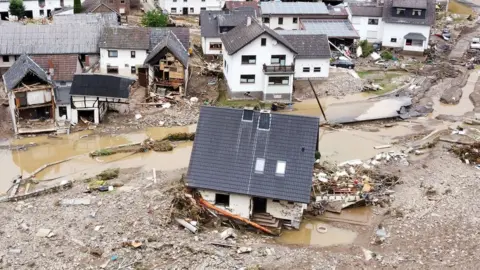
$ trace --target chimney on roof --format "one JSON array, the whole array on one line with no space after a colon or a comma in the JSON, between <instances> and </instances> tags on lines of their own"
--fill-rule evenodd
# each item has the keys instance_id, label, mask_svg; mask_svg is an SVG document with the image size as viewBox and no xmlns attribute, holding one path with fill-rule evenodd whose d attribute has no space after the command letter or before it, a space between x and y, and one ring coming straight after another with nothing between
<instances>
[{"instance_id":1,"label":"chimney on roof","mask_svg":"<svg viewBox=\"0 0 480 270\"><path fill-rule=\"evenodd\" d=\"M251 17L249 15L247 18L247 25L246 23L247 26L251 25L252 21Z\"/></svg>"}]
</instances>

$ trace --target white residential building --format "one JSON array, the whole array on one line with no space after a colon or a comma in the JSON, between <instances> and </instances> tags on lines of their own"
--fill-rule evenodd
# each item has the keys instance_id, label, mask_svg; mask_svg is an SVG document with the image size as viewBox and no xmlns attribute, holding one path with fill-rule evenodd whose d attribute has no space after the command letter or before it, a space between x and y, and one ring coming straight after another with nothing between
<instances>
[{"instance_id":1,"label":"white residential building","mask_svg":"<svg viewBox=\"0 0 480 270\"><path fill-rule=\"evenodd\" d=\"M383 35L383 26L384 24L382 16L383 16L383 7L377 6L370 6L352 5L348 7L349 12L351 15L351 21L355 29L359 35L361 40L366 40L369 42L375 42L382 41Z\"/></svg>"},{"instance_id":2,"label":"white residential building","mask_svg":"<svg viewBox=\"0 0 480 270\"><path fill-rule=\"evenodd\" d=\"M223 6L225 1L221 0L159 0L160 7L168 12L173 15L199 15L201 11L206 10L221 10Z\"/></svg>"},{"instance_id":3,"label":"white residential building","mask_svg":"<svg viewBox=\"0 0 480 270\"><path fill-rule=\"evenodd\" d=\"M297 53L293 46L284 38L272 30L253 19L249 18L246 24L238 26L227 33L222 35L224 67L224 75L227 81L230 98L235 99L256 98L261 100L291 102L292 97L294 66L294 58Z\"/></svg>"},{"instance_id":4,"label":"white residential building","mask_svg":"<svg viewBox=\"0 0 480 270\"><path fill-rule=\"evenodd\" d=\"M23 3L25 7L25 16L29 18L37 18L48 17L52 16L54 11L59 10L65 7L73 7L74 1L72 0L24 0ZM12 15L9 12L9 4L10 4L9 0L0 0L0 20L5 20Z\"/></svg>"}]
</instances>

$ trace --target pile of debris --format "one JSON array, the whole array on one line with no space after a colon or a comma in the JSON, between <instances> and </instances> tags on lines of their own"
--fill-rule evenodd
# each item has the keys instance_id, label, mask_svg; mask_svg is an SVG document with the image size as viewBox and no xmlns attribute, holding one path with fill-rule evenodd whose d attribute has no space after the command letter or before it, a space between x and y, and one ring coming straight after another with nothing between
<instances>
[{"instance_id":1,"label":"pile of debris","mask_svg":"<svg viewBox=\"0 0 480 270\"><path fill-rule=\"evenodd\" d=\"M399 183L399 177L393 174L381 172L381 173L374 169L376 165L396 162L408 166L407 155L402 153L390 152L386 152L376 155L375 157L364 162L357 160L348 161L335 166L325 163L321 165L318 164L314 170L314 176L312 188L315 198L315 202L309 206L308 212L313 215L321 215L325 211L340 213L342 209L353 206L376 205L385 206L390 204L393 199L392 195L394 192L391 188Z\"/></svg>"},{"instance_id":2,"label":"pile of debris","mask_svg":"<svg viewBox=\"0 0 480 270\"><path fill-rule=\"evenodd\" d=\"M449 150L458 156L461 160L467 164L471 164L475 166L476 166L476 168L480 169L480 142L476 142L470 145L454 146Z\"/></svg>"}]
</instances>

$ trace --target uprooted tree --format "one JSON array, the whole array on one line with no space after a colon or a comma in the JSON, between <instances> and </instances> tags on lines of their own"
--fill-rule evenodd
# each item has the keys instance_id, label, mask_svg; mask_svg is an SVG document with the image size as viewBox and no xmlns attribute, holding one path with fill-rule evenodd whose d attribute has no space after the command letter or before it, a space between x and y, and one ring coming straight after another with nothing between
<instances>
[{"instance_id":1,"label":"uprooted tree","mask_svg":"<svg viewBox=\"0 0 480 270\"><path fill-rule=\"evenodd\" d=\"M23 0L10 0L9 9L11 15L17 16L18 19L24 18L23 17L25 13L25 7L23 3Z\"/></svg>"},{"instance_id":2,"label":"uprooted tree","mask_svg":"<svg viewBox=\"0 0 480 270\"><path fill-rule=\"evenodd\" d=\"M164 14L161 12L157 10L152 10L147 12L142 16L141 20L141 24L146 27L164 27L167 25L168 21L168 15Z\"/></svg>"}]
</instances>

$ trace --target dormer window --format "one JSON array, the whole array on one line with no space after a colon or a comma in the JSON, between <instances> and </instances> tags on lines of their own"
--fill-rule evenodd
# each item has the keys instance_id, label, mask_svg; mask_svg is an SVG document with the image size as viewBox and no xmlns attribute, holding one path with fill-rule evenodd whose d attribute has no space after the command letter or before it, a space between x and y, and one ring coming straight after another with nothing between
<instances>
[{"instance_id":1,"label":"dormer window","mask_svg":"<svg viewBox=\"0 0 480 270\"><path fill-rule=\"evenodd\" d=\"M405 8L397 8L396 10L396 14L399 15L405 15L405 10L406 12Z\"/></svg>"},{"instance_id":2,"label":"dormer window","mask_svg":"<svg viewBox=\"0 0 480 270\"><path fill-rule=\"evenodd\" d=\"M421 16L422 12L422 10L418 9L413 9L412 15L416 16L414 15Z\"/></svg>"}]
</instances>

